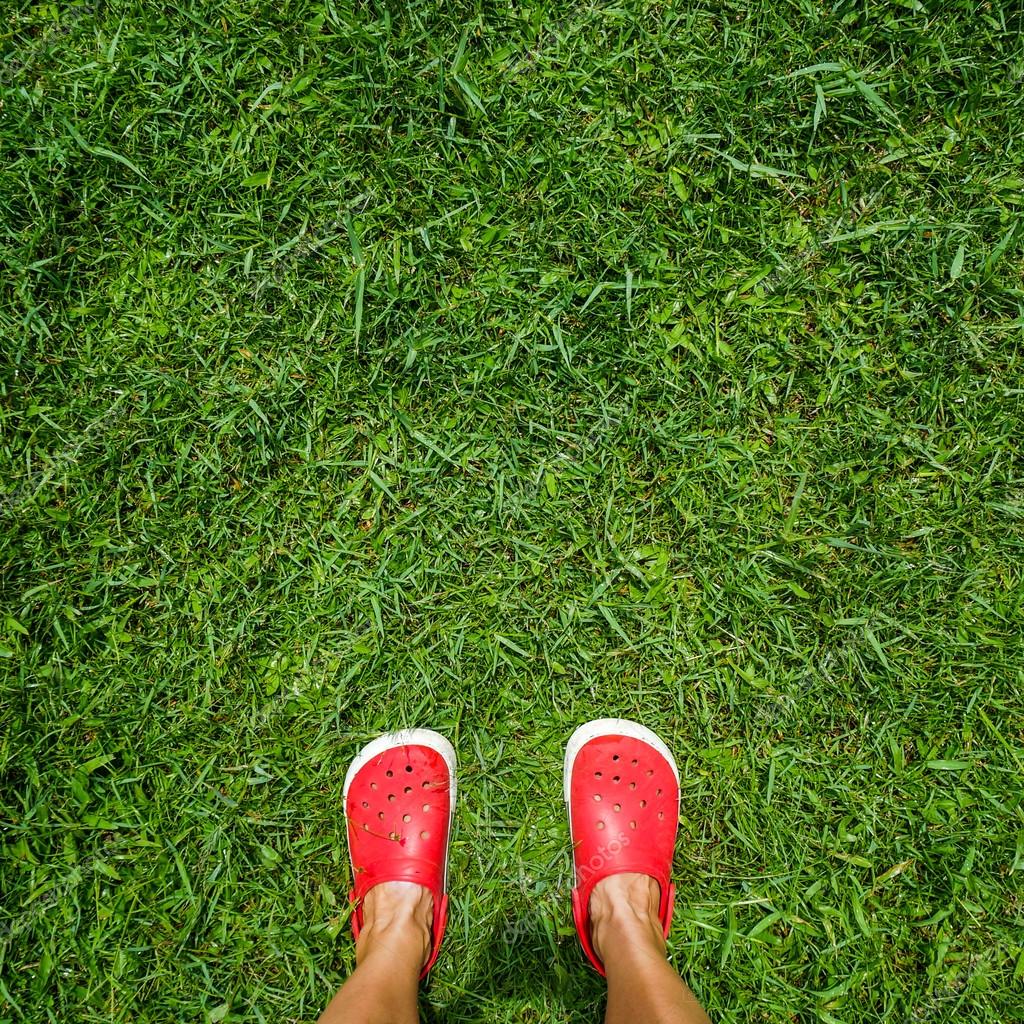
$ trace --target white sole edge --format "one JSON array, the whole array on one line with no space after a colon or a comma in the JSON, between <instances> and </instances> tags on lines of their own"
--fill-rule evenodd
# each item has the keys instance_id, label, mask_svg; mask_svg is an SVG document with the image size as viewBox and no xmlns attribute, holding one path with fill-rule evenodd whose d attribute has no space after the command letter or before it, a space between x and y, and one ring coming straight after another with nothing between
<instances>
[{"instance_id":1,"label":"white sole edge","mask_svg":"<svg viewBox=\"0 0 1024 1024\"><path fill-rule=\"evenodd\" d=\"M679 784L679 773L674 757L664 741L648 728L631 720L619 718L603 718L589 721L579 726L572 734L566 745L563 773L563 798L568 808L570 793L570 782L573 765L577 756L584 745L593 739L604 736L623 736L639 740L646 743L665 757L672 769L677 785Z\"/></svg>"},{"instance_id":2,"label":"white sole edge","mask_svg":"<svg viewBox=\"0 0 1024 1024\"><path fill-rule=\"evenodd\" d=\"M353 759L346 774L343 789L343 813L346 812L349 787L357 772L368 763L384 753L397 747L412 746L425 746L437 752L445 762L450 776L448 838L445 851L445 871L443 889L447 892L448 848L450 844L457 791L456 754L452 745L444 736L430 729L413 728L383 734L362 747ZM353 875L356 867L352 863Z\"/></svg>"}]
</instances>

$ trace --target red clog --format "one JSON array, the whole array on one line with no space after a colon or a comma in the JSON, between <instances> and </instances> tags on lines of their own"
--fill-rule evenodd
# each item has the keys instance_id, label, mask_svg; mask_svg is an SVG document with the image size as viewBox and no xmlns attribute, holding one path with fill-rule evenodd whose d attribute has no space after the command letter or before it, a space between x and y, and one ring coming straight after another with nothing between
<instances>
[{"instance_id":1,"label":"red clog","mask_svg":"<svg viewBox=\"0 0 1024 1024\"><path fill-rule=\"evenodd\" d=\"M420 977L425 977L438 956L447 918L447 858L456 794L456 757L451 744L438 733L424 729L413 729L382 735L364 747L353 760L345 780L343 795L354 884L348 898L353 902L352 929L357 939L363 924L362 902L369 890L382 882L403 881L418 883L430 890L433 896L432 950Z\"/></svg>"},{"instance_id":2,"label":"red clog","mask_svg":"<svg viewBox=\"0 0 1024 1024\"><path fill-rule=\"evenodd\" d=\"M657 881L661 890L659 915L664 931L668 935L674 901L671 868L679 815L679 778L675 762L665 743L647 728L626 719L598 719L579 726L567 743L564 766L564 796L568 809L576 885L572 892L574 921L586 956L602 976L606 973L590 942L589 898L596 884L610 875L629 872L647 874Z\"/></svg>"}]
</instances>

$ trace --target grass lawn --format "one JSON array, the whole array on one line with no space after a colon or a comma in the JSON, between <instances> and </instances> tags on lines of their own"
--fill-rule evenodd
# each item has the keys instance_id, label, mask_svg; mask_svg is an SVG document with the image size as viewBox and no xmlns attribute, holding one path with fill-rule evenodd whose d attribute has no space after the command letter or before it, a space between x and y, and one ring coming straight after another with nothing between
<instances>
[{"instance_id":1,"label":"grass lawn","mask_svg":"<svg viewBox=\"0 0 1024 1024\"><path fill-rule=\"evenodd\" d=\"M380 730L423 724L449 735L461 758L449 936L422 1005L428 1023L599 1021L603 991L572 934L560 771L563 742L577 723L600 714L637 717L666 737L684 774L672 957L717 1022L1007 1022L1024 1018L1024 415L1024 24L1020 3L904 0L491 5L283 0L9 2L0 35L0 453L0 1022L293 1022L314 1020L352 963L341 785L351 755Z\"/></svg>"}]
</instances>

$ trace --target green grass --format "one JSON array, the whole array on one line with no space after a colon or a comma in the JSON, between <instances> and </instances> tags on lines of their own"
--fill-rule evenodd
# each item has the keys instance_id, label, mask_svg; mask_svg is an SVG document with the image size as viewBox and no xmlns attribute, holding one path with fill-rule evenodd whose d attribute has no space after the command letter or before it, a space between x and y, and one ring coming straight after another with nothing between
<instances>
[{"instance_id":1,"label":"green grass","mask_svg":"<svg viewBox=\"0 0 1024 1024\"><path fill-rule=\"evenodd\" d=\"M571 934L567 846L559 779L562 744L576 723L599 714L637 716L667 738L684 774L672 956L717 1022L1010 1021L1024 1017L1024 654L1023 643L1024 63L1020 4L908 2L513 5L101 0L78 6L15 0L3 17L0 110L2 668L0 672L0 1021L312 1021L352 964L341 790L347 760L374 733L415 723L449 734L461 759L449 937L423 1004L428 1022L597 1021L603 993Z\"/></svg>"}]
</instances>

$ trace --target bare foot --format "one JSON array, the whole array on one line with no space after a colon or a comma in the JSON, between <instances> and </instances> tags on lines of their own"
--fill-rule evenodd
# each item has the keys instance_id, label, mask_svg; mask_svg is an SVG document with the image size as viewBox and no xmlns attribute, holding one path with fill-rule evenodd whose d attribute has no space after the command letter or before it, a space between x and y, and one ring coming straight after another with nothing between
<instances>
[{"instance_id":1,"label":"bare foot","mask_svg":"<svg viewBox=\"0 0 1024 1024\"><path fill-rule=\"evenodd\" d=\"M433 916L433 895L425 887L409 882L387 882L374 886L366 895L362 903L364 923L356 944L356 964L377 953L384 953L400 959L417 954L420 966L426 962L431 949L431 935Z\"/></svg>"},{"instance_id":2,"label":"bare foot","mask_svg":"<svg viewBox=\"0 0 1024 1024\"><path fill-rule=\"evenodd\" d=\"M619 943L656 950L661 956L665 955L666 947L658 912L660 903L660 886L651 876L634 873L619 873L598 882L590 897L589 911L591 924L591 940L595 951L602 961L606 958L602 950Z\"/></svg>"}]
</instances>

